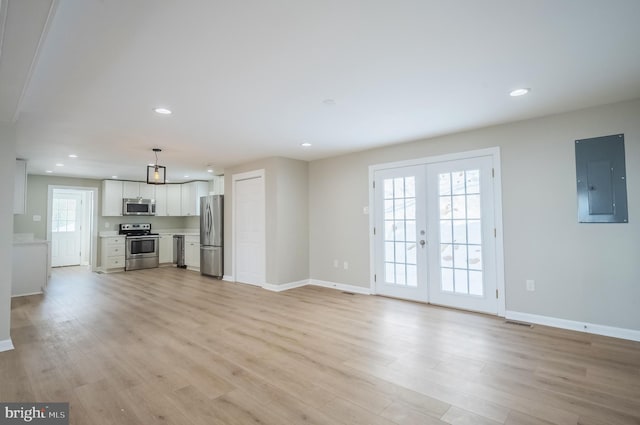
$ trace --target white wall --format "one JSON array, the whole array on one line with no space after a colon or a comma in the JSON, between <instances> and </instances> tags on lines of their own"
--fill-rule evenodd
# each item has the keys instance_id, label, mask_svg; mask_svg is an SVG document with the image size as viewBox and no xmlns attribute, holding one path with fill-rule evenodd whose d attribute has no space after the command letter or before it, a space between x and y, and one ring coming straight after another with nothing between
<instances>
[{"instance_id":1,"label":"white wall","mask_svg":"<svg viewBox=\"0 0 640 425\"><path fill-rule=\"evenodd\" d=\"M224 236L225 240L224 259L225 275L232 275L232 205L233 199L231 175L261 169L265 169L265 187L266 251L266 282L271 285L279 285L309 279L308 210L308 162L278 157L274 157L225 169L225 213Z\"/></svg>"},{"instance_id":2,"label":"white wall","mask_svg":"<svg viewBox=\"0 0 640 425\"><path fill-rule=\"evenodd\" d=\"M640 163L640 100L627 102L408 143L311 162L309 168L310 278L369 287L369 253L368 216L361 211L368 203L368 165L496 146L501 147L502 165L506 295L507 310L612 326L640 330L640 315L637 309L640 292L640 169L636 164ZM629 215L629 224L581 224L577 222L574 139L625 133ZM525 279L536 279L536 292L526 292ZM333 259L349 262L349 270L333 267Z\"/></svg>"},{"instance_id":3,"label":"white wall","mask_svg":"<svg viewBox=\"0 0 640 425\"><path fill-rule=\"evenodd\" d=\"M11 288L12 283L13 215L13 203L15 163L15 127L0 123L0 198L5 201L0 203L0 342L10 339Z\"/></svg>"}]
</instances>

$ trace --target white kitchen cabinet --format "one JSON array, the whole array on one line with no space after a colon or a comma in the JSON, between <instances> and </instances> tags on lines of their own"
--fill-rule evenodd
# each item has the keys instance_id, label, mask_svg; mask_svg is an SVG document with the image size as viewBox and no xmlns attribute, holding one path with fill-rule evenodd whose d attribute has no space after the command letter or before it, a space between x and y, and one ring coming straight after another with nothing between
<instances>
[{"instance_id":1,"label":"white kitchen cabinet","mask_svg":"<svg viewBox=\"0 0 640 425\"><path fill-rule=\"evenodd\" d=\"M177 184L167 184L166 187L166 216L181 216L181 193L183 185Z\"/></svg>"},{"instance_id":2,"label":"white kitchen cabinet","mask_svg":"<svg viewBox=\"0 0 640 425\"><path fill-rule=\"evenodd\" d=\"M101 269L106 272L123 271L125 266L125 236L107 236L105 237L101 237Z\"/></svg>"},{"instance_id":3,"label":"white kitchen cabinet","mask_svg":"<svg viewBox=\"0 0 640 425\"><path fill-rule=\"evenodd\" d=\"M209 183L205 181L199 181L182 184L152 185L142 182L110 180L104 180L102 194L102 216L122 216L122 198L139 198L156 200L156 216L199 216L200 197L208 194L209 188Z\"/></svg>"},{"instance_id":4,"label":"white kitchen cabinet","mask_svg":"<svg viewBox=\"0 0 640 425\"><path fill-rule=\"evenodd\" d=\"M196 270L200 269L200 236L185 236L185 263L188 269Z\"/></svg>"},{"instance_id":5,"label":"white kitchen cabinet","mask_svg":"<svg viewBox=\"0 0 640 425\"><path fill-rule=\"evenodd\" d=\"M183 216L194 216L200 215L200 197L208 194L208 182L204 181L196 181L183 184L182 189L181 200L182 204L181 208Z\"/></svg>"},{"instance_id":6,"label":"white kitchen cabinet","mask_svg":"<svg viewBox=\"0 0 640 425\"><path fill-rule=\"evenodd\" d=\"M26 214L27 185L27 161L20 159L16 159L15 168L15 179L13 211L14 214Z\"/></svg>"},{"instance_id":7,"label":"white kitchen cabinet","mask_svg":"<svg viewBox=\"0 0 640 425\"><path fill-rule=\"evenodd\" d=\"M123 181L123 198L134 198L151 199L155 199L155 189L156 185L147 184L146 182L127 181Z\"/></svg>"},{"instance_id":8,"label":"white kitchen cabinet","mask_svg":"<svg viewBox=\"0 0 640 425\"><path fill-rule=\"evenodd\" d=\"M210 194L215 195L224 195L224 175L220 175L222 176L213 176L212 182L211 183L211 187Z\"/></svg>"},{"instance_id":9,"label":"white kitchen cabinet","mask_svg":"<svg viewBox=\"0 0 640 425\"><path fill-rule=\"evenodd\" d=\"M124 198L138 198L139 196L140 189L139 188L140 184L139 182L129 181L123 181L123 185L122 196Z\"/></svg>"},{"instance_id":10,"label":"white kitchen cabinet","mask_svg":"<svg viewBox=\"0 0 640 425\"><path fill-rule=\"evenodd\" d=\"M156 216L167 216L167 185L157 185L155 192Z\"/></svg>"},{"instance_id":11,"label":"white kitchen cabinet","mask_svg":"<svg viewBox=\"0 0 640 425\"><path fill-rule=\"evenodd\" d=\"M162 264L173 263L173 234L161 234L159 240L159 263Z\"/></svg>"},{"instance_id":12,"label":"white kitchen cabinet","mask_svg":"<svg viewBox=\"0 0 640 425\"><path fill-rule=\"evenodd\" d=\"M23 296L41 293L46 289L50 268L49 258L50 246L49 241L27 241L23 242L14 242L13 247L13 259L11 297Z\"/></svg>"},{"instance_id":13,"label":"white kitchen cabinet","mask_svg":"<svg viewBox=\"0 0 640 425\"><path fill-rule=\"evenodd\" d=\"M133 198L152 199L156 199L156 184L148 184L144 182L134 182L126 181L122 183L122 198Z\"/></svg>"},{"instance_id":14,"label":"white kitchen cabinet","mask_svg":"<svg viewBox=\"0 0 640 425\"><path fill-rule=\"evenodd\" d=\"M148 199L155 200L156 198L156 187L157 185L148 184L144 182L140 182L139 185L139 197L143 198L144 199Z\"/></svg>"},{"instance_id":15,"label":"white kitchen cabinet","mask_svg":"<svg viewBox=\"0 0 640 425\"><path fill-rule=\"evenodd\" d=\"M123 182L115 180L104 180L102 184L102 216L122 216L123 185Z\"/></svg>"}]
</instances>

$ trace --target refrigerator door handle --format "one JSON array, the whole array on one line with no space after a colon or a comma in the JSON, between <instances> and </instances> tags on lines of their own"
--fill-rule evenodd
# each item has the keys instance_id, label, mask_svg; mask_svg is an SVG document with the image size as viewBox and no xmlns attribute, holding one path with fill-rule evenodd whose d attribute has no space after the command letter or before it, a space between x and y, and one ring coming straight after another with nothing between
<instances>
[{"instance_id":1,"label":"refrigerator door handle","mask_svg":"<svg viewBox=\"0 0 640 425\"><path fill-rule=\"evenodd\" d=\"M208 234L211 234L212 226L213 222L212 217L212 212L211 205L209 204L207 209L208 219L208 226L207 230Z\"/></svg>"}]
</instances>

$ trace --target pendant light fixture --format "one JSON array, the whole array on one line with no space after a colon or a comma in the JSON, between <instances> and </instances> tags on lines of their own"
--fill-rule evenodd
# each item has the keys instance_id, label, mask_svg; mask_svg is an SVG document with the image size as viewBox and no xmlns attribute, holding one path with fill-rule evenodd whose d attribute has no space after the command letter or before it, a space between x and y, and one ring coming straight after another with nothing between
<instances>
[{"instance_id":1,"label":"pendant light fixture","mask_svg":"<svg viewBox=\"0 0 640 425\"><path fill-rule=\"evenodd\" d=\"M162 151L161 149L157 148L152 148L155 155L155 165L147 165L147 184L153 184L157 185L166 184L166 167L158 165L158 153Z\"/></svg>"}]
</instances>

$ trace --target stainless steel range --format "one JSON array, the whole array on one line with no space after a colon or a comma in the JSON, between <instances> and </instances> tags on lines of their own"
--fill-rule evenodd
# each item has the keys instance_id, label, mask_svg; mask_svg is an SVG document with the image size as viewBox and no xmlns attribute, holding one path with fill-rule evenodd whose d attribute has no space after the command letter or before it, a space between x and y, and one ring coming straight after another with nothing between
<instances>
[{"instance_id":1,"label":"stainless steel range","mask_svg":"<svg viewBox=\"0 0 640 425\"><path fill-rule=\"evenodd\" d=\"M132 224L120 224L119 229L119 234L126 235L125 271L153 268L158 267L159 263L159 235L151 232L151 223L134 223Z\"/></svg>"}]
</instances>

